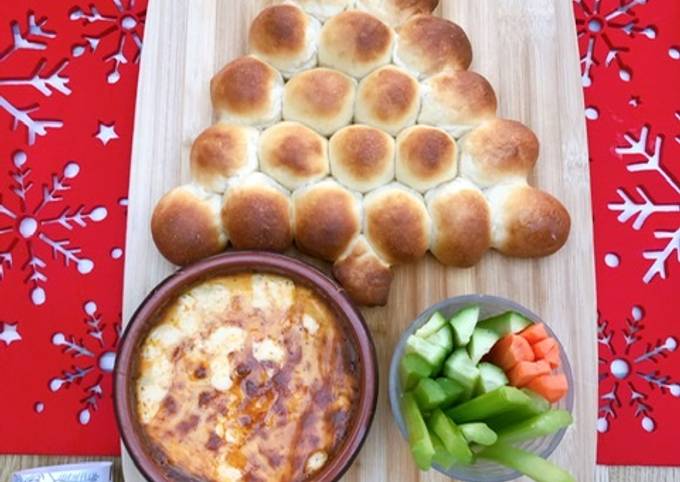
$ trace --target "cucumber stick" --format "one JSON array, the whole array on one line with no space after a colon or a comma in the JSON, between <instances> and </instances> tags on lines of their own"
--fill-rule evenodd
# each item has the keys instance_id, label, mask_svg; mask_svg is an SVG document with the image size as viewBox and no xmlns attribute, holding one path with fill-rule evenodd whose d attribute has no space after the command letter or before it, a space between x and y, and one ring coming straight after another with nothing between
<instances>
[{"instance_id":1,"label":"cucumber stick","mask_svg":"<svg viewBox=\"0 0 680 482\"><path fill-rule=\"evenodd\" d=\"M495 332L484 328L477 327L474 330L469 343L467 346L468 353L474 364L478 364L484 355L488 353L500 338Z\"/></svg>"},{"instance_id":2,"label":"cucumber stick","mask_svg":"<svg viewBox=\"0 0 680 482\"><path fill-rule=\"evenodd\" d=\"M465 389L462 385L455 381L448 378L442 378L435 379L437 383L445 394L445 398L441 405L442 408L446 408L452 405L457 401L463 397L465 393Z\"/></svg>"},{"instance_id":3,"label":"cucumber stick","mask_svg":"<svg viewBox=\"0 0 680 482\"><path fill-rule=\"evenodd\" d=\"M443 443L439 438L434 432L430 432L430 436L434 447L435 453L433 457L432 462L447 470L449 469L457 463L457 459L447 451Z\"/></svg>"},{"instance_id":4,"label":"cucumber stick","mask_svg":"<svg viewBox=\"0 0 680 482\"><path fill-rule=\"evenodd\" d=\"M435 452L428 430L421 413L414 398L410 393L405 393L402 399L402 409L408 433L411 452L417 465L421 470L425 471L430 469Z\"/></svg>"},{"instance_id":5,"label":"cucumber stick","mask_svg":"<svg viewBox=\"0 0 680 482\"><path fill-rule=\"evenodd\" d=\"M445 362L443 372L445 376L457 382L465 388L467 396L471 395L478 382L479 376L479 370L470 358L468 353L465 348L457 348Z\"/></svg>"},{"instance_id":6,"label":"cucumber stick","mask_svg":"<svg viewBox=\"0 0 680 482\"><path fill-rule=\"evenodd\" d=\"M571 414L564 410L551 410L526 420L513 424L498 431L498 438L499 442L508 443L514 443L549 435L557 431L570 425L573 420Z\"/></svg>"},{"instance_id":7,"label":"cucumber stick","mask_svg":"<svg viewBox=\"0 0 680 482\"><path fill-rule=\"evenodd\" d=\"M482 421L522 408L531 404L531 399L527 395L517 388L508 386L504 386L485 394L479 396L453 408L448 410L446 413L454 422L459 423Z\"/></svg>"},{"instance_id":8,"label":"cucumber stick","mask_svg":"<svg viewBox=\"0 0 680 482\"><path fill-rule=\"evenodd\" d=\"M443 413L440 409L436 409L432 414L429 420L429 428L439 437L447 451L455 458L457 463L463 465L470 465L473 461L473 455L465 438L459 427Z\"/></svg>"},{"instance_id":9,"label":"cucumber stick","mask_svg":"<svg viewBox=\"0 0 680 482\"><path fill-rule=\"evenodd\" d=\"M459 427L466 439L470 443L474 443L485 446L490 446L497 442L498 438L497 434L484 423L479 422L473 423L461 424Z\"/></svg>"},{"instance_id":10,"label":"cucumber stick","mask_svg":"<svg viewBox=\"0 0 680 482\"><path fill-rule=\"evenodd\" d=\"M566 471L554 464L534 454L511 446L506 444L498 443L479 452L478 457L490 460L515 470L524 474L531 478L537 482L576 482L576 480Z\"/></svg>"},{"instance_id":11,"label":"cucumber stick","mask_svg":"<svg viewBox=\"0 0 680 482\"><path fill-rule=\"evenodd\" d=\"M483 362L478 365L478 367L480 374L479 382L476 389L476 393L479 394L487 393L496 389L509 383L508 379L504 371L500 368L490 363Z\"/></svg>"},{"instance_id":12,"label":"cucumber stick","mask_svg":"<svg viewBox=\"0 0 680 482\"><path fill-rule=\"evenodd\" d=\"M462 347L467 345L477 324L479 317L480 309L478 305L473 305L463 309L454 314L450 321L452 327L454 332L454 339L457 346Z\"/></svg>"},{"instance_id":13,"label":"cucumber stick","mask_svg":"<svg viewBox=\"0 0 680 482\"><path fill-rule=\"evenodd\" d=\"M413 391L413 395L421 411L428 412L442 405L446 400L446 394L444 391L436 381L430 378L422 378Z\"/></svg>"},{"instance_id":14,"label":"cucumber stick","mask_svg":"<svg viewBox=\"0 0 680 482\"><path fill-rule=\"evenodd\" d=\"M407 339L406 346L406 354L414 353L420 356L429 364L433 367L434 372L438 372L448 353L446 349L426 340L413 335L412 335Z\"/></svg>"},{"instance_id":15,"label":"cucumber stick","mask_svg":"<svg viewBox=\"0 0 680 482\"><path fill-rule=\"evenodd\" d=\"M508 334L520 332L532 324L532 322L517 312L510 311L499 315L483 320L478 323L478 327L493 331L501 338Z\"/></svg>"},{"instance_id":16,"label":"cucumber stick","mask_svg":"<svg viewBox=\"0 0 680 482\"><path fill-rule=\"evenodd\" d=\"M432 335L438 331L447 324L447 320L444 317L440 312L436 312L432 314L429 320L415 332L415 336L422 338L426 338Z\"/></svg>"},{"instance_id":17,"label":"cucumber stick","mask_svg":"<svg viewBox=\"0 0 680 482\"><path fill-rule=\"evenodd\" d=\"M453 331L450 325L446 324L436 332L426 338L426 340L439 346L447 350L447 352L451 352L454 346Z\"/></svg>"},{"instance_id":18,"label":"cucumber stick","mask_svg":"<svg viewBox=\"0 0 680 482\"><path fill-rule=\"evenodd\" d=\"M404 390L410 390L417 384L420 379L428 377L432 374L433 368L422 358L418 355L414 354L406 354L401 360L399 369L401 384Z\"/></svg>"}]
</instances>

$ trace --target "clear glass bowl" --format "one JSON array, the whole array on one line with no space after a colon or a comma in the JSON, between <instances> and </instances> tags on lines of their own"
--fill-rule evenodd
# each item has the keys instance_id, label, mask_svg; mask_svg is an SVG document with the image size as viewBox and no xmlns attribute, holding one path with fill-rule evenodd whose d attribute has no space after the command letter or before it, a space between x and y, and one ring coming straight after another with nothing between
<instances>
[{"instance_id":1,"label":"clear glass bowl","mask_svg":"<svg viewBox=\"0 0 680 482\"><path fill-rule=\"evenodd\" d=\"M466 295L447 299L432 306L419 315L403 334L392 356L389 377L389 396L392 413L403 436L407 438L405 423L400 406L400 399L403 392L399 375L399 363L404 354L406 339L426 322L435 311L440 311L447 319L460 309L473 304L481 305L480 320L508 311L513 310L538 323L543 321L538 316L519 304L503 298L487 295ZM513 480L521 476L519 473L490 461L481 460L470 466L455 466L447 470L435 464L433 469L456 480L472 482L501 482ZM547 458L560 443L567 429L563 429L552 435L527 441L516 446ZM573 409L574 397L574 386L570 364L561 344L548 324L544 322L550 335L556 338L560 346L561 366L560 370L566 375L569 385L568 394L554 407L567 410L571 413Z\"/></svg>"}]
</instances>

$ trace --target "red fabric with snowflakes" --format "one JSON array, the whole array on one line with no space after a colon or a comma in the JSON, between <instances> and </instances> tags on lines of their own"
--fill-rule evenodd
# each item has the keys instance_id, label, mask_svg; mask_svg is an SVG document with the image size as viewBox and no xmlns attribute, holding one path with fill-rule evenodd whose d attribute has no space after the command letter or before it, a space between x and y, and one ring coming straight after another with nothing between
<instances>
[{"instance_id":1,"label":"red fabric with snowflakes","mask_svg":"<svg viewBox=\"0 0 680 482\"><path fill-rule=\"evenodd\" d=\"M138 68L136 62L146 2L138 0L127 15L128 0L51 2L19 0L0 4L0 221L0 361L2 384L0 399L0 453L118 454L119 446L112 407L110 365L120 323L127 187ZM44 119L52 125L41 135ZM33 83L24 82L36 76Z\"/></svg>"},{"instance_id":2,"label":"red fabric with snowflakes","mask_svg":"<svg viewBox=\"0 0 680 482\"><path fill-rule=\"evenodd\" d=\"M22 0L0 4L0 205L0 363L3 387L0 403L0 453L117 454L119 447L112 408L110 365L120 323L126 200L134 102L145 7L145 0L99 0L56 2ZM660 0L574 0L584 77L590 149L598 286L600 358L599 462L611 464L680 464L680 456L673 441L680 432L680 349L680 319L672 297L680 292L680 187L680 3Z\"/></svg>"}]
</instances>

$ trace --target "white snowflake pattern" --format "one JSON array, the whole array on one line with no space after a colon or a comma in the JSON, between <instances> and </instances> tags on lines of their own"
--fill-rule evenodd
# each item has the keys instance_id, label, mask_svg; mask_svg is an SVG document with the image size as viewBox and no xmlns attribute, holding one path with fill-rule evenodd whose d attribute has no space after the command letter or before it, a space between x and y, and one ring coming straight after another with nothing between
<instances>
[{"instance_id":1,"label":"white snowflake pattern","mask_svg":"<svg viewBox=\"0 0 680 482\"><path fill-rule=\"evenodd\" d=\"M616 190L621 202L608 203L608 209L619 213L618 218L619 222L625 223L632 219L632 226L634 230L640 230L648 219L655 215L673 213L680 214L680 186L662 163L662 158L664 139L661 135L656 135L651 146L649 142L650 126L643 126L638 137L628 134L623 135L627 145L616 147L615 152L621 156L632 156L641 161L629 163L626 168L630 173L647 172L653 172L660 176L673 193L672 198L663 203L655 201L642 185L635 188L637 196L631 194L623 188ZM676 216L677 222L669 229L659 229L654 232L654 238L666 242L662 246L643 251L642 257L652 262L643 277L643 281L648 284L657 276L665 280L668 275L667 264L675 252L678 263L680 260L680 216Z\"/></svg>"},{"instance_id":2,"label":"white snowflake pattern","mask_svg":"<svg viewBox=\"0 0 680 482\"><path fill-rule=\"evenodd\" d=\"M0 347L5 346L9 346L15 342L19 342L22 338L18 330L18 323L12 323L0 322L0 342L4 343L0 345Z\"/></svg>"},{"instance_id":3,"label":"white snowflake pattern","mask_svg":"<svg viewBox=\"0 0 680 482\"><path fill-rule=\"evenodd\" d=\"M60 173L52 175L50 181L42 186L40 200L32 203L30 194L35 184L31 180L31 170L28 165L28 157L24 151L17 151L12 157L12 168L9 172L9 190L15 195L17 202L11 206L0 194L0 282L4 278L6 271L12 267L19 250L23 244L26 259L21 263L20 268L26 275L24 282L28 285L30 298L34 305L42 305L46 301L48 276L45 271L48 261L42 251L40 246L50 248L53 260L62 259L65 266L74 266L81 275L91 273L95 266L92 260L81 255L81 249L73 246L68 238L56 237L52 232L56 230L66 233L78 228L86 228L93 222L100 222L107 217L107 209L102 206L87 208L85 206L71 207L64 201L63 194L71 189L71 182L80 174L80 166L74 161L67 162ZM49 215L45 212L46 206L61 203L65 206L57 216Z\"/></svg>"},{"instance_id":4,"label":"white snowflake pattern","mask_svg":"<svg viewBox=\"0 0 680 482\"><path fill-rule=\"evenodd\" d=\"M627 320L625 328L619 333L610 329L607 321L600 319L598 323L598 343L605 348L600 349L599 365L600 401L597 428L600 433L606 433L624 406L623 395L628 394L627 404L633 411L633 415L640 420L640 425L647 433L656 430L657 423L652 416L653 409L648 400L650 390L660 390L662 394L669 394L674 397L680 397L680 384L671 380L670 376L662 374L656 365L679 347L676 338L669 336L663 340L647 343L643 349L639 349L642 339L644 311L642 307L636 306L632 310L632 317Z\"/></svg>"},{"instance_id":5,"label":"white snowflake pattern","mask_svg":"<svg viewBox=\"0 0 680 482\"><path fill-rule=\"evenodd\" d=\"M586 42L584 46L581 58L582 72L582 83L584 87L591 87L593 80L593 67L603 64L607 67L614 65L618 69L619 77L626 82L631 80L633 73L631 67L624 62L623 56L629 49L625 46L619 44L612 40L612 31L621 33L631 37L641 35L654 40L657 36L657 30L652 25L640 26L635 11L636 7L647 4L650 0L623 0L609 2L611 8L605 8L603 4L607 4L607 0L574 0L578 37Z\"/></svg>"},{"instance_id":6,"label":"white snowflake pattern","mask_svg":"<svg viewBox=\"0 0 680 482\"><path fill-rule=\"evenodd\" d=\"M114 369L116 353L116 347L120 333L120 323L116 323L109 326L102 321L102 316L98 311L97 304L93 301L88 301L82 306L86 317L84 321L86 332L84 337L57 332L52 337L52 345L61 348L63 353L75 361L71 366L49 381L49 388L53 393L63 389L68 389L75 385L80 386L84 395L77 410L77 418L81 424L87 425L98 408L100 400L105 396L102 381L105 377L109 377ZM107 337L107 331L112 334Z\"/></svg>"},{"instance_id":7,"label":"white snowflake pattern","mask_svg":"<svg viewBox=\"0 0 680 482\"><path fill-rule=\"evenodd\" d=\"M23 76L0 77L0 108L6 112L12 119L12 129L17 130L20 124L26 128L28 145L34 145L37 137L47 135L49 129L59 128L63 126L63 121L56 119L37 118L32 115L41 108L37 103L26 107L20 107L9 98L9 91L15 86L31 86L44 97L48 97L57 92L67 96L72 93L68 85L69 79L62 73L68 65L68 60L63 60L50 71L47 70L45 61L41 59L31 74ZM13 21L10 25L12 36L12 44L0 53L0 63L4 62L17 52L24 50L45 50L47 46L47 41L56 37L55 33L45 29L47 18L38 18L30 11L27 15L26 25L23 29L18 21Z\"/></svg>"},{"instance_id":8,"label":"white snowflake pattern","mask_svg":"<svg viewBox=\"0 0 680 482\"><path fill-rule=\"evenodd\" d=\"M87 7L76 7L71 10L69 16L72 21L81 21L84 26L97 25L102 27L99 32L85 33L81 36L85 42L74 45L72 49L72 56L78 57L84 54L88 49L92 54L96 52L100 45L109 39L114 39L115 47L110 53L104 55L103 62L113 64L107 75L107 83L112 84L117 83L121 77L121 66L130 62L139 63L142 45L142 31L145 20L146 9L137 9L135 0L111 0L116 11L101 13L95 5L91 4Z\"/></svg>"}]
</instances>

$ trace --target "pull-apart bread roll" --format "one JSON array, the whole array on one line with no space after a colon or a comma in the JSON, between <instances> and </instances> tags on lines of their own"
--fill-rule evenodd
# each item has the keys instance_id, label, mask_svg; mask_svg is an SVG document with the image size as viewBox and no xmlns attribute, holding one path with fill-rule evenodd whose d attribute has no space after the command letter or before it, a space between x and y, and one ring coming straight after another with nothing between
<instances>
[{"instance_id":1,"label":"pull-apart bread roll","mask_svg":"<svg viewBox=\"0 0 680 482\"><path fill-rule=\"evenodd\" d=\"M497 109L497 101L495 93L489 82L482 75L468 71L456 71L437 74L427 79L423 85L423 106L418 119L419 123L436 125L451 133L456 139L483 122L495 118Z\"/></svg>"},{"instance_id":2,"label":"pull-apart bread roll","mask_svg":"<svg viewBox=\"0 0 680 482\"><path fill-rule=\"evenodd\" d=\"M163 256L171 262L177 265L186 265L198 260L218 253L225 249L228 240L223 228L220 216L220 196L209 192L196 185L188 184L173 189L163 196L155 207L151 221L151 230L154 243Z\"/></svg>"},{"instance_id":3,"label":"pull-apart bread roll","mask_svg":"<svg viewBox=\"0 0 680 482\"><path fill-rule=\"evenodd\" d=\"M430 191L426 196L427 206L432 219L432 240L430 250L439 261L444 264L459 267L470 267L479 262L486 251L491 247L491 215L488 203L480 189L470 182L460 178Z\"/></svg>"},{"instance_id":4,"label":"pull-apart bread roll","mask_svg":"<svg viewBox=\"0 0 680 482\"><path fill-rule=\"evenodd\" d=\"M250 53L262 59L280 71L284 77L289 77L298 71L316 66L317 58L317 40L321 25L318 20L308 15L295 4L284 4L271 6L263 9L251 24L249 35L249 45Z\"/></svg>"},{"instance_id":5,"label":"pull-apart bread roll","mask_svg":"<svg viewBox=\"0 0 680 482\"><path fill-rule=\"evenodd\" d=\"M326 180L319 183L304 187L294 193L293 199L295 223L295 229L294 233L296 245L301 251L316 257L329 261L334 261L343 253L354 238L361 232L361 211L360 198L333 180Z\"/></svg>"},{"instance_id":6,"label":"pull-apart bread roll","mask_svg":"<svg viewBox=\"0 0 680 482\"><path fill-rule=\"evenodd\" d=\"M247 249L277 251L284 251L292 245L292 208L289 193L270 178L260 173L253 173L236 183L232 184L225 194L221 214L222 222L230 238L232 245L238 249Z\"/></svg>"},{"instance_id":7,"label":"pull-apart bread roll","mask_svg":"<svg viewBox=\"0 0 680 482\"><path fill-rule=\"evenodd\" d=\"M395 34L393 30L377 18L365 12L351 10L342 13L330 19L323 27L320 35L319 50L319 65L330 67L341 71L355 78L360 79L379 67L390 63L391 59Z\"/></svg>"},{"instance_id":8,"label":"pull-apart bread roll","mask_svg":"<svg viewBox=\"0 0 680 482\"><path fill-rule=\"evenodd\" d=\"M492 246L504 254L519 257L539 257L553 254L564 245L568 237L571 223L569 214L563 205L551 195L525 184L502 184L490 189L486 192L491 207L492 219Z\"/></svg>"},{"instance_id":9,"label":"pull-apart bread roll","mask_svg":"<svg viewBox=\"0 0 680 482\"><path fill-rule=\"evenodd\" d=\"M483 124L472 131L461 139L461 149L460 170L461 174L483 188L502 182L525 181L536 163L539 152L539 142L533 131L521 123L516 121L503 119L494 119Z\"/></svg>"},{"instance_id":10,"label":"pull-apart bread roll","mask_svg":"<svg viewBox=\"0 0 680 482\"><path fill-rule=\"evenodd\" d=\"M400 28L394 55L395 64L402 66L422 78L447 70L468 70L472 60L472 48L469 40L463 29L456 24L440 17L429 15L416 15L410 19Z\"/></svg>"},{"instance_id":11,"label":"pull-apart bread roll","mask_svg":"<svg viewBox=\"0 0 680 482\"><path fill-rule=\"evenodd\" d=\"M270 176L287 188L293 190L307 183L319 180L326 176L330 170L327 155L327 139L301 124L294 122L281 122L263 132L260 138L259 149L260 167L262 171Z\"/></svg>"},{"instance_id":12,"label":"pull-apart bread roll","mask_svg":"<svg viewBox=\"0 0 680 482\"><path fill-rule=\"evenodd\" d=\"M354 0L296 0L299 5L309 14L322 21L339 14L345 10L352 7L354 3Z\"/></svg>"},{"instance_id":13,"label":"pull-apart bread roll","mask_svg":"<svg viewBox=\"0 0 680 482\"><path fill-rule=\"evenodd\" d=\"M357 122L367 124L384 130L392 135L397 135L401 130L414 124L420 109L420 87L417 80L410 74L404 70L393 66L385 66L373 72L361 81L358 89L355 116Z\"/></svg>"},{"instance_id":14,"label":"pull-apart bread roll","mask_svg":"<svg viewBox=\"0 0 680 482\"><path fill-rule=\"evenodd\" d=\"M338 259L333 266L333 274L353 300L359 304L369 306L384 306L387 302L392 280L392 273L388 264L378 256L363 236L359 236Z\"/></svg>"},{"instance_id":15,"label":"pull-apart bread roll","mask_svg":"<svg viewBox=\"0 0 680 482\"><path fill-rule=\"evenodd\" d=\"M368 11L379 17L392 26L397 27L405 22L411 17L418 14L431 14L439 4L439 0L356 0L356 8Z\"/></svg>"},{"instance_id":16,"label":"pull-apart bread roll","mask_svg":"<svg viewBox=\"0 0 680 482\"><path fill-rule=\"evenodd\" d=\"M259 133L255 128L223 123L218 123L206 129L195 139L190 151L190 165L192 178L204 188L214 192L223 193L226 189L229 178L255 171L258 165L257 152L257 144Z\"/></svg>"},{"instance_id":17,"label":"pull-apart bread roll","mask_svg":"<svg viewBox=\"0 0 680 482\"><path fill-rule=\"evenodd\" d=\"M364 198L364 232L368 241L378 254L382 258L391 264L397 264L415 261L424 256L428 249L430 242L431 221L421 195L399 184L393 184L376 189Z\"/></svg>"},{"instance_id":18,"label":"pull-apart bread roll","mask_svg":"<svg viewBox=\"0 0 680 482\"><path fill-rule=\"evenodd\" d=\"M352 125L339 130L329 141L329 156L331 171L334 178L352 190L364 193L388 183L393 180L395 172L394 160L395 156L395 141L391 136L379 129L364 125Z\"/></svg>"},{"instance_id":19,"label":"pull-apart bread roll","mask_svg":"<svg viewBox=\"0 0 680 482\"><path fill-rule=\"evenodd\" d=\"M281 119L281 101L283 89L283 80L281 74L268 64L252 56L246 56L237 59L229 63L211 79L211 96L213 107L221 121L260 127L273 124Z\"/></svg>"},{"instance_id":20,"label":"pull-apart bread roll","mask_svg":"<svg viewBox=\"0 0 680 482\"><path fill-rule=\"evenodd\" d=\"M318 68L300 73L293 77L285 86L283 104L283 117L287 120L300 122L327 136L332 134L339 129L351 123L353 117L356 87L354 80L342 73L335 70L323 68Z\"/></svg>"},{"instance_id":21,"label":"pull-apart bread roll","mask_svg":"<svg viewBox=\"0 0 680 482\"><path fill-rule=\"evenodd\" d=\"M455 177L457 172L457 149L455 141L443 130L431 126L417 125L404 130L398 137L396 143L396 174L397 180L421 193Z\"/></svg>"}]
</instances>

